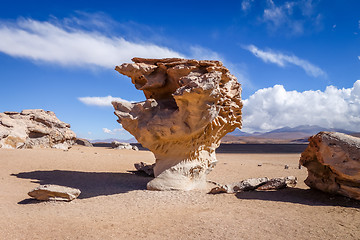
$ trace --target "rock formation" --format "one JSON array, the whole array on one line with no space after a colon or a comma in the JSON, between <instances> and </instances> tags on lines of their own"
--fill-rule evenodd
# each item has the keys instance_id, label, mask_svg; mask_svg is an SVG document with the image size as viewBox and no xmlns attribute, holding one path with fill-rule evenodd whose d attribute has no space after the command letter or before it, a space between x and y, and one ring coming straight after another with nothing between
<instances>
[{"instance_id":1,"label":"rock formation","mask_svg":"<svg viewBox=\"0 0 360 240\"><path fill-rule=\"evenodd\" d=\"M20 113L16 112L8 112L0 113L0 147L5 148L32 148L36 147L45 148L55 148L67 150L69 148L74 144L76 137L75 133L70 130L70 125L59 120L53 112L40 109L34 109L30 110L24 110Z\"/></svg>"},{"instance_id":2,"label":"rock formation","mask_svg":"<svg viewBox=\"0 0 360 240\"><path fill-rule=\"evenodd\" d=\"M212 189L211 189L209 193L213 194L224 193L233 193L245 191L258 190L264 191L267 190L277 190L289 187L295 187L297 183L297 178L293 176L287 176L289 177L284 177L274 178L270 179L266 177L260 178L254 178L248 179L235 183L224 185L217 184L218 186Z\"/></svg>"},{"instance_id":3,"label":"rock formation","mask_svg":"<svg viewBox=\"0 0 360 240\"><path fill-rule=\"evenodd\" d=\"M220 140L223 136L241 126L241 87L234 76L230 74L228 69L218 61L202 61L173 58L169 59L150 59L134 58L132 63L126 63L116 67L117 72L130 77L136 88L144 92L146 100L138 103L122 102L116 101L112 103L115 109L115 113L119 118L118 122L128 131L145 147L152 151L156 158L156 164L154 168L155 179L148 183L147 188L151 190L188 190L205 187L206 183L206 174L210 172L216 163L215 149L219 146Z\"/></svg>"},{"instance_id":4,"label":"rock formation","mask_svg":"<svg viewBox=\"0 0 360 240\"><path fill-rule=\"evenodd\" d=\"M40 185L40 186L34 189L28 193L28 195L36 199L41 201L56 200L67 201L71 201L78 197L79 196L81 192L79 189L67 187L56 185Z\"/></svg>"},{"instance_id":5,"label":"rock formation","mask_svg":"<svg viewBox=\"0 0 360 240\"><path fill-rule=\"evenodd\" d=\"M300 160L300 164L307 168L308 172L308 176L305 182L309 187L330 193L343 195L355 199L360 200L360 138L355 137L341 133L333 132L321 132L309 138L309 144L306 150L302 154Z\"/></svg>"},{"instance_id":6,"label":"rock formation","mask_svg":"<svg viewBox=\"0 0 360 240\"><path fill-rule=\"evenodd\" d=\"M114 141L111 143L111 147L114 149L122 149L133 150L137 151L139 150L137 146L132 146L131 144L122 142Z\"/></svg>"},{"instance_id":7,"label":"rock formation","mask_svg":"<svg viewBox=\"0 0 360 240\"><path fill-rule=\"evenodd\" d=\"M89 147L93 147L93 145L89 140L80 138L76 138L75 144L84 146Z\"/></svg>"}]
</instances>

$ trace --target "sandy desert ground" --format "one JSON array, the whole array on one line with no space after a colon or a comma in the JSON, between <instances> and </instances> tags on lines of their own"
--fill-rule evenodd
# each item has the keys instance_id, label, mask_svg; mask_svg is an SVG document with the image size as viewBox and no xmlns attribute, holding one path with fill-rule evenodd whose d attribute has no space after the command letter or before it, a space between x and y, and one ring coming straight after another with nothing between
<instances>
[{"instance_id":1,"label":"sandy desert ground","mask_svg":"<svg viewBox=\"0 0 360 240\"><path fill-rule=\"evenodd\" d=\"M146 191L146 184L151 178L133 173L133 163L143 161L151 163L155 159L149 151L116 150L104 148L91 148L76 146L68 151L49 149L27 150L16 150L0 149L0 239L360 239L360 203L340 196L330 196L308 188L303 182L307 175L306 168L298 169L299 154L240 154L224 153L218 154L219 163L207 179L221 183L229 183L252 177L275 177L292 175L298 177L299 183L296 188L265 192L258 191L229 194L210 195L205 191L180 192L176 191L164 192ZM55 184L79 188L82 192L78 199L71 202L39 202L29 199L27 192L40 184ZM285 164L290 165L289 169L284 169Z\"/></svg>"}]
</instances>

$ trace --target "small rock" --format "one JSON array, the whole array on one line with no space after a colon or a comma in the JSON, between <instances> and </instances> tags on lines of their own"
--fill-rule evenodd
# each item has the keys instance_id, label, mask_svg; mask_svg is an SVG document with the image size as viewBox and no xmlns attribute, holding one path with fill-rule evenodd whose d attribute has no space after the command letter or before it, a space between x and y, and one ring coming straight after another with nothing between
<instances>
[{"instance_id":1,"label":"small rock","mask_svg":"<svg viewBox=\"0 0 360 240\"><path fill-rule=\"evenodd\" d=\"M267 177L261 178L255 178L247 179L237 183L229 184L225 185L217 184L216 182L216 187L211 189L209 193L211 194L226 193L233 193L245 191L258 190L276 190L289 187L294 187L297 183L297 178L293 176L290 176L286 177L268 179Z\"/></svg>"},{"instance_id":2,"label":"small rock","mask_svg":"<svg viewBox=\"0 0 360 240\"><path fill-rule=\"evenodd\" d=\"M287 176L289 177L276 178L270 179L268 182L261 186L256 189L258 190L276 190L285 188L290 187L295 187L297 183L297 178L293 176Z\"/></svg>"},{"instance_id":3,"label":"small rock","mask_svg":"<svg viewBox=\"0 0 360 240\"><path fill-rule=\"evenodd\" d=\"M154 177L154 171L153 169L155 165L155 163L153 164L149 164L142 162L138 163L136 163L135 162L134 167L139 171L145 172L148 175Z\"/></svg>"},{"instance_id":4,"label":"small rock","mask_svg":"<svg viewBox=\"0 0 360 240\"><path fill-rule=\"evenodd\" d=\"M79 189L67 187L56 185L40 185L40 186L34 189L28 193L28 195L38 200L44 201L55 200L67 201L71 201L78 197L79 196L81 192Z\"/></svg>"},{"instance_id":5,"label":"small rock","mask_svg":"<svg viewBox=\"0 0 360 240\"><path fill-rule=\"evenodd\" d=\"M260 167L261 166L262 166L261 162L260 164L256 165Z\"/></svg>"},{"instance_id":6,"label":"small rock","mask_svg":"<svg viewBox=\"0 0 360 240\"><path fill-rule=\"evenodd\" d=\"M290 166L286 165L285 164L284 169L289 169L289 167Z\"/></svg>"},{"instance_id":7,"label":"small rock","mask_svg":"<svg viewBox=\"0 0 360 240\"><path fill-rule=\"evenodd\" d=\"M229 193L226 185L222 186L218 186L211 189L209 193L212 194L227 193Z\"/></svg>"},{"instance_id":8,"label":"small rock","mask_svg":"<svg viewBox=\"0 0 360 240\"><path fill-rule=\"evenodd\" d=\"M269 181L270 180L266 177L262 178L253 178L244 180L234 185L232 188L234 192L246 191L253 190L260 186Z\"/></svg>"}]
</instances>

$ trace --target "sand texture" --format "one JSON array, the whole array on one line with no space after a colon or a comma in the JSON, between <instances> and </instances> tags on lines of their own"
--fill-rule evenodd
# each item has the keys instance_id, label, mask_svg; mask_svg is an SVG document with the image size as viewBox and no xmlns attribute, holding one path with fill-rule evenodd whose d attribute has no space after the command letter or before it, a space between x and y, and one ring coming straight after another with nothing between
<instances>
[{"instance_id":1,"label":"sand texture","mask_svg":"<svg viewBox=\"0 0 360 240\"><path fill-rule=\"evenodd\" d=\"M153 163L155 159L150 151L117 150L97 147L92 148L76 146L68 151L53 149L26 149L20 150L0 149L0 239L360 239L360 202L339 196L331 196L308 188L303 182L307 175L306 168L298 169L299 154L273 154L223 153L217 154L218 163L207 179L224 184L254 177L265 177L296 176L299 182L296 188L265 192L259 191L212 195L202 191L148 191L145 184L153 178L133 173L135 162ZM41 202L29 199L28 192L40 184L54 184L81 189L81 195L72 202ZM284 169L285 163L290 169Z\"/></svg>"}]
</instances>

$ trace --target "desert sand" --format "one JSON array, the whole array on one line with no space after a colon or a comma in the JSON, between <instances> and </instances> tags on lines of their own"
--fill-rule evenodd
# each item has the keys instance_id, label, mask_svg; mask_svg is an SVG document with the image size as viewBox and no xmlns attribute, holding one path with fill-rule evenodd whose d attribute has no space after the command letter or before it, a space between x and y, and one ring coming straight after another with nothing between
<instances>
[{"instance_id":1,"label":"desert sand","mask_svg":"<svg viewBox=\"0 0 360 240\"><path fill-rule=\"evenodd\" d=\"M276 154L252 153L217 153L218 163L207 179L224 184L254 177L276 177L293 175L299 179L296 188L264 192L260 191L213 195L207 194L207 190L187 191L148 191L145 184L153 178L134 173L134 163L141 161L153 164L154 156L148 151L117 150L100 147L91 148L79 146L75 146L68 151L53 149L30 149L20 150L0 149L0 239L360 239L360 203L341 196L331 196L308 188L304 183L307 173L306 168L298 169L300 154L296 153ZM41 184L54 184L78 188L82 191L78 199L71 202L40 202L30 199L26 193ZM289 169L284 169L284 164L289 165Z\"/></svg>"}]
</instances>

